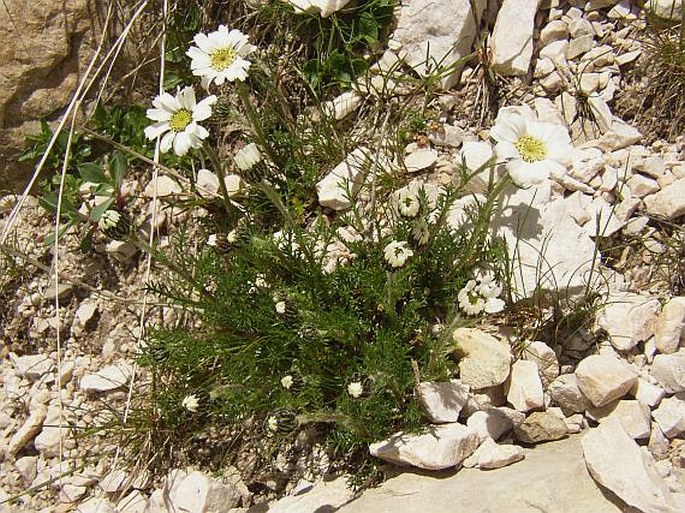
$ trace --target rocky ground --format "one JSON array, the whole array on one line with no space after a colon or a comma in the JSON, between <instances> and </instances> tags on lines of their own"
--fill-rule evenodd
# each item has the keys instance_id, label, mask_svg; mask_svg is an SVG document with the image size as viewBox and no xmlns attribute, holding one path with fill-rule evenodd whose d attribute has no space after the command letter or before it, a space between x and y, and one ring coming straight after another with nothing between
<instances>
[{"instance_id":1,"label":"rocky ground","mask_svg":"<svg viewBox=\"0 0 685 513\"><path fill-rule=\"evenodd\" d=\"M40 242L52 232L52 221L31 197L22 207L11 234L24 259L0 297L0 328L4 344L0 373L0 500L17 499L0 505L0 511L158 513L170 511L221 512L407 511L419 508L448 512L458 503L467 511L612 511L673 512L685 510L685 299L682 288L685 200L685 138L669 142L647 134L618 117L613 106L627 85L626 74L647 56L636 35L644 23L641 8L628 0L505 0L498 13L491 8L498 2L475 1L482 14L493 19L490 66L503 77L509 105L527 104L539 119L567 124L574 140L574 159L568 175L541 190L508 192L493 230L506 239L519 265L512 288L517 300L529 298L537 284L554 297L580 301L588 283L603 296L602 307L590 311L591 321L558 339L514 340L506 329L459 329L452 335L464 352L459 379L443 383L421 382L415 393L433 425L422 435L397 435L369 446L371 454L409 470L355 499L343 479L297 483L290 496L268 504L258 502L233 467L211 477L200 469L176 469L161 484L124 469L113 441L99 435L97 427L123 413L130 386L140 382L132 358L137 348L147 260L126 243L103 243L84 255L76 251L76 240L67 239L58 255ZM485 132L462 112L476 109L483 69L469 67L444 79L445 90L434 99L442 114L427 143L408 145L404 164L419 182L434 186L451 181L462 159L475 170L493 154ZM398 9L398 24L377 72L401 57L423 74L426 52L446 64L471 50L477 29L467 2L415 0ZM147 203L152 194L151 184L142 179L126 184L129 194L141 196L136 214L142 226L154 222ZM354 94L338 104L338 116L353 115L359 99L374 93L374 74ZM319 188L319 201L332 209L346 200L323 180ZM4 226L17 198L9 195L0 201L0 227ZM158 185L160 196L182 190L166 176ZM147 304L147 321L174 314ZM154 219L157 229L171 228L171 218L162 213ZM524 208L530 213L526 225L511 213ZM597 246L604 252L603 266L592 265ZM50 269L58 256L58 283ZM481 192L476 180L471 193Z\"/></svg>"}]
</instances>

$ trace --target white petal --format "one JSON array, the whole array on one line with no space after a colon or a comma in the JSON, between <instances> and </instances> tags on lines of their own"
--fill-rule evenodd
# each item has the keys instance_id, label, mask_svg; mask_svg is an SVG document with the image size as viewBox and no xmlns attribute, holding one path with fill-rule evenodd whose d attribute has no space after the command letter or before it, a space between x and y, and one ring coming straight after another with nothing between
<instances>
[{"instance_id":1,"label":"white petal","mask_svg":"<svg viewBox=\"0 0 685 513\"><path fill-rule=\"evenodd\" d=\"M173 141L173 145L174 153L178 156L182 156L186 155L191 145L191 141L189 135L185 132L181 132L176 134L176 136Z\"/></svg>"},{"instance_id":2,"label":"white petal","mask_svg":"<svg viewBox=\"0 0 685 513\"><path fill-rule=\"evenodd\" d=\"M192 112L196 105L196 101L194 88L189 86L179 91L177 95L178 100L182 107Z\"/></svg>"},{"instance_id":3,"label":"white petal","mask_svg":"<svg viewBox=\"0 0 685 513\"><path fill-rule=\"evenodd\" d=\"M194 36L194 40L197 45L200 49L206 53L211 53L213 47L211 46L207 35L203 33L199 33Z\"/></svg>"},{"instance_id":4,"label":"white petal","mask_svg":"<svg viewBox=\"0 0 685 513\"><path fill-rule=\"evenodd\" d=\"M217 96L211 95L201 101L196 105L193 110L193 121L202 121L208 118L212 115L212 111L211 107L217 100Z\"/></svg>"},{"instance_id":5,"label":"white petal","mask_svg":"<svg viewBox=\"0 0 685 513\"><path fill-rule=\"evenodd\" d=\"M491 298L486 301L484 308L485 313L495 313L500 312L504 309L505 305L504 301L498 298Z\"/></svg>"},{"instance_id":6,"label":"white petal","mask_svg":"<svg viewBox=\"0 0 685 513\"><path fill-rule=\"evenodd\" d=\"M173 114L165 109L147 109L146 114L147 118L154 121L166 121L170 120Z\"/></svg>"},{"instance_id":7,"label":"white petal","mask_svg":"<svg viewBox=\"0 0 685 513\"><path fill-rule=\"evenodd\" d=\"M156 139L158 137L169 129L168 121L161 121L148 126L144 129L144 133L146 137L150 140Z\"/></svg>"},{"instance_id":8,"label":"white petal","mask_svg":"<svg viewBox=\"0 0 685 513\"><path fill-rule=\"evenodd\" d=\"M234 48L239 48L244 45L247 41L247 37L243 33L236 29L234 29L227 33L227 40L230 45Z\"/></svg>"},{"instance_id":9,"label":"white petal","mask_svg":"<svg viewBox=\"0 0 685 513\"><path fill-rule=\"evenodd\" d=\"M187 56L194 60L198 60L204 58L208 59L209 61L209 55L205 52L199 48L194 46L191 46L186 52Z\"/></svg>"},{"instance_id":10,"label":"white petal","mask_svg":"<svg viewBox=\"0 0 685 513\"><path fill-rule=\"evenodd\" d=\"M504 117L502 121L495 124L490 131L490 136L498 142L507 141L512 142L516 142L521 135L525 134L526 126L526 120L523 116L511 114Z\"/></svg>"},{"instance_id":11,"label":"white petal","mask_svg":"<svg viewBox=\"0 0 685 513\"><path fill-rule=\"evenodd\" d=\"M164 136L160 142L160 152L165 153L169 151L175 138L176 134L175 132L169 132Z\"/></svg>"},{"instance_id":12,"label":"white petal","mask_svg":"<svg viewBox=\"0 0 685 513\"><path fill-rule=\"evenodd\" d=\"M168 93L162 93L153 100L153 106L159 109L167 110L173 114L182 107L175 97Z\"/></svg>"},{"instance_id":13,"label":"white petal","mask_svg":"<svg viewBox=\"0 0 685 513\"><path fill-rule=\"evenodd\" d=\"M547 168L549 175L555 178L560 178L566 174L567 170L566 166L561 163L557 162L554 160L549 159L544 162L546 162Z\"/></svg>"},{"instance_id":14,"label":"white petal","mask_svg":"<svg viewBox=\"0 0 685 513\"><path fill-rule=\"evenodd\" d=\"M514 160L507 164L506 168L512 179L516 185L522 188L528 188L532 186L537 185L545 181L549 176L549 172L544 161L529 163L522 160Z\"/></svg>"},{"instance_id":15,"label":"white petal","mask_svg":"<svg viewBox=\"0 0 685 513\"><path fill-rule=\"evenodd\" d=\"M200 125L197 125L195 130L195 134L198 138L202 140L208 137L209 133L207 129Z\"/></svg>"},{"instance_id":16,"label":"white petal","mask_svg":"<svg viewBox=\"0 0 685 513\"><path fill-rule=\"evenodd\" d=\"M497 158L498 162L513 158L519 158L520 156L518 151L513 143L508 141L503 141L496 144L494 151Z\"/></svg>"}]
</instances>

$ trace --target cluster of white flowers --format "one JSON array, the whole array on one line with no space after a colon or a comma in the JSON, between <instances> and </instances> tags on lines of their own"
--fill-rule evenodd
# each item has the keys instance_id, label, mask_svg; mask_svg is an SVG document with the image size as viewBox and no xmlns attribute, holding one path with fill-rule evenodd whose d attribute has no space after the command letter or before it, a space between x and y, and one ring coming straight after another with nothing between
<instances>
[{"instance_id":1,"label":"cluster of white flowers","mask_svg":"<svg viewBox=\"0 0 685 513\"><path fill-rule=\"evenodd\" d=\"M194 87L184 87L174 96L166 92L159 95L153 100L153 108L147 110L147 117L155 123L145 128L145 135L150 141L160 137L160 152L165 153L172 149L177 156L185 156L190 149L199 149L209 134L208 130L199 123L212 116L212 106L217 100L217 96L211 95L197 103ZM251 63L245 58L255 51L256 47L250 44L246 35L235 29L229 31L226 26L220 25L217 31L207 34L199 33L194 36L194 41L197 46L191 46L186 53L191 59L191 69L194 75L201 77L202 86L207 90L212 83L222 85L225 81L246 80ZM249 158L243 156L243 161L253 162L256 157L254 151L259 154L256 147L250 149Z\"/></svg>"},{"instance_id":2,"label":"cluster of white flowers","mask_svg":"<svg viewBox=\"0 0 685 513\"><path fill-rule=\"evenodd\" d=\"M502 292L502 287L494 281L494 277L488 274L479 273L476 278L468 281L466 285L458 294L458 303L460 308L468 315L477 315L483 312L488 313L496 313L502 311L505 305L504 301L498 298Z\"/></svg>"},{"instance_id":3,"label":"cluster of white flowers","mask_svg":"<svg viewBox=\"0 0 685 513\"><path fill-rule=\"evenodd\" d=\"M359 381L355 381L347 384L347 390L349 395L354 398L358 398L362 396L364 391L364 385Z\"/></svg>"},{"instance_id":4,"label":"cluster of white flowers","mask_svg":"<svg viewBox=\"0 0 685 513\"><path fill-rule=\"evenodd\" d=\"M418 213L420 209L420 202L417 196L411 192L406 190L400 192L397 202L398 202L398 210L401 215L408 218L414 218Z\"/></svg>"},{"instance_id":5,"label":"cluster of white flowers","mask_svg":"<svg viewBox=\"0 0 685 513\"><path fill-rule=\"evenodd\" d=\"M530 108L514 107L505 107L499 110L494 126L490 130L490 136L496 141L495 154L500 162L505 162L506 169L515 184L522 188L527 188L540 184L549 178L563 176L571 162L573 149L568 131L565 127L559 124L538 121Z\"/></svg>"},{"instance_id":6,"label":"cluster of white flowers","mask_svg":"<svg viewBox=\"0 0 685 513\"><path fill-rule=\"evenodd\" d=\"M100 229L104 231L110 228L116 227L119 222L121 218L121 214L115 210L111 209L104 212L98 221L98 225Z\"/></svg>"},{"instance_id":7,"label":"cluster of white flowers","mask_svg":"<svg viewBox=\"0 0 685 513\"><path fill-rule=\"evenodd\" d=\"M409 258L413 256L414 252L408 247L408 243L405 241L392 241L384 247L384 258L389 265L394 268L398 268L403 266Z\"/></svg>"},{"instance_id":8,"label":"cluster of white flowers","mask_svg":"<svg viewBox=\"0 0 685 513\"><path fill-rule=\"evenodd\" d=\"M256 144L254 143L250 143L238 151L234 156L234 160L239 170L244 171L248 171L262 159L262 156Z\"/></svg>"},{"instance_id":9,"label":"cluster of white flowers","mask_svg":"<svg viewBox=\"0 0 685 513\"><path fill-rule=\"evenodd\" d=\"M189 394L183 399L182 403L182 407L189 411L194 413L198 411L199 405L199 398L194 394Z\"/></svg>"},{"instance_id":10,"label":"cluster of white flowers","mask_svg":"<svg viewBox=\"0 0 685 513\"><path fill-rule=\"evenodd\" d=\"M285 375L280 381L282 387L287 390L290 390L294 383L294 379L292 375Z\"/></svg>"}]
</instances>

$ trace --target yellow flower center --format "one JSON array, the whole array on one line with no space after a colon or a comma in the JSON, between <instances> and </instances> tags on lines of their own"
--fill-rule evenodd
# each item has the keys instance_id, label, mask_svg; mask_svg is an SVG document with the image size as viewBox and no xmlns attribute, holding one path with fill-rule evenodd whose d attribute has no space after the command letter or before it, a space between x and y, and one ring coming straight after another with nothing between
<instances>
[{"instance_id":1,"label":"yellow flower center","mask_svg":"<svg viewBox=\"0 0 685 513\"><path fill-rule=\"evenodd\" d=\"M175 112L172 116L169 122L169 127L172 131L177 132L181 132L191 123L192 119L192 114L189 110L182 108Z\"/></svg>"},{"instance_id":2,"label":"yellow flower center","mask_svg":"<svg viewBox=\"0 0 685 513\"><path fill-rule=\"evenodd\" d=\"M519 138L514 145L520 156L524 161L529 163L544 160L547 156L547 149L544 143L538 139L528 135L526 135Z\"/></svg>"},{"instance_id":3,"label":"yellow flower center","mask_svg":"<svg viewBox=\"0 0 685 513\"><path fill-rule=\"evenodd\" d=\"M222 48L212 52L211 57L211 65L214 70L218 71L222 71L229 67L236 60L237 56L237 52L232 48Z\"/></svg>"}]
</instances>

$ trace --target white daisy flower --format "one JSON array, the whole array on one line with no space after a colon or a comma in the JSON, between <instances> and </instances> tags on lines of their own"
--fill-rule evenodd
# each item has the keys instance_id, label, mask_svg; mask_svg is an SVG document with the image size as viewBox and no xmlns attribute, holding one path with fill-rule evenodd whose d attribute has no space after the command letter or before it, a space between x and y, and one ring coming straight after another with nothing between
<instances>
[{"instance_id":1,"label":"white daisy flower","mask_svg":"<svg viewBox=\"0 0 685 513\"><path fill-rule=\"evenodd\" d=\"M217 245L217 234L210 234L208 237L207 241L207 245L214 247L218 246Z\"/></svg>"},{"instance_id":2,"label":"white daisy flower","mask_svg":"<svg viewBox=\"0 0 685 513\"><path fill-rule=\"evenodd\" d=\"M485 301L476 291L477 284L476 280L469 280L466 285L458 294L458 303L460 308L468 315L479 315L484 309L485 305Z\"/></svg>"},{"instance_id":3,"label":"white daisy flower","mask_svg":"<svg viewBox=\"0 0 685 513\"><path fill-rule=\"evenodd\" d=\"M394 268L398 268L404 265L404 264L414 253L408 246L407 242L403 241L393 241L384 247L384 257L387 263Z\"/></svg>"},{"instance_id":4,"label":"white daisy flower","mask_svg":"<svg viewBox=\"0 0 685 513\"><path fill-rule=\"evenodd\" d=\"M420 204L419 200L417 196L408 191L403 191L399 193L398 201L398 210L401 215L408 218L414 218L418 213L420 208Z\"/></svg>"},{"instance_id":5,"label":"white daisy flower","mask_svg":"<svg viewBox=\"0 0 685 513\"><path fill-rule=\"evenodd\" d=\"M542 183L550 177L558 177L564 175L571 162L573 149L567 129L559 124L538 121L531 111L517 107L505 107L500 110L493 126L490 131L490 135L497 143L494 150L498 160L506 162L507 171L516 185L522 188L527 188Z\"/></svg>"},{"instance_id":6,"label":"white daisy flower","mask_svg":"<svg viewBox=\"0 0 685 513\"><path fill-rule=\"evenodd\" d=\"M294 382L294 379L292 375L286 375L280 380L281 386L287 390L291 388Z\"/></svg>"},{"instance_id":7,"label":"white daisy flower","mask_svg":"<svg viewBox=\"0 0 685 513\"><path fill-rule=\"evenodd\" d=\"M237 29L230 30L224 25L220 25L217 31L207 34L199 33L194 36L194 41L197 46L191 46L185 54L191 58L191 69L194 75L202 77L202 85L206 90L212 82L221 85L226 81L232 82L236 80L244 81L248 75L247 71L252 63L244 58L254 52L257 48L248 42L248 37Z\"/></svg>"},{"instance_id":8,"label":"white daisy flower","mask_svg":"<svg viewBox=\"0 0 685 513\"><path fill-rule=\"evenodd\" d=\"M363 383L357 381L347 384L347 390L349 395L354 398L358 398L361 397L364 391Z\"/></svg>"},{"instance_id":9,"label":"white daisy flower","mask_svg":"<svg viewBox=\"0 0 685 513\"><path fill-rule=\"evenodd\" d=\"M143 130L148 140L153 140L163 135L160 144L160 149L164 154L173 147L174 153L179 156L183 156L192 148L200 148L204 139L208 137L209 131L197 123L208 119L212 113L211 107L217 100L217 96L211 95L197 103L194 88L186 87L178 92L175 97L168 93L163 93L155 98L152 103L155 108L147 109L147 117L156 122Z\"/></svg>"},{"instance_id":10,"label":"white daisy flower","mask_svg":"<svg viewBox=\"0 0 685 513\"><path fill-rule=\"evenodd\" d=\"M248 171L262 159L262 156L256 144L254 143L250 143L238 151L234 156L234 160L238 168L242 171Z\"/></svg>"},{"instance_id":11,"label":"white daisy flower","mask_svg":"<svg viewBox=\"0 0 685 513\"><path fill-rule=\"evenodd\" d=\"M199 399L195 394L190 394L185 397L182 402L182 406L186 409L191 412L197 412L199 405Z\"/></svg>"},{"instance_id":12,"label":"white daisy flower","mask_svg":"<svg viewBox=\"0 0 685 513\"><path fill-rule=\"evenodd\" d=\"M277 313L281 315L286 313L287 308L286 305L285 301L279 301L275 303L275 309Z\"/></svg>"}]
</instances>

